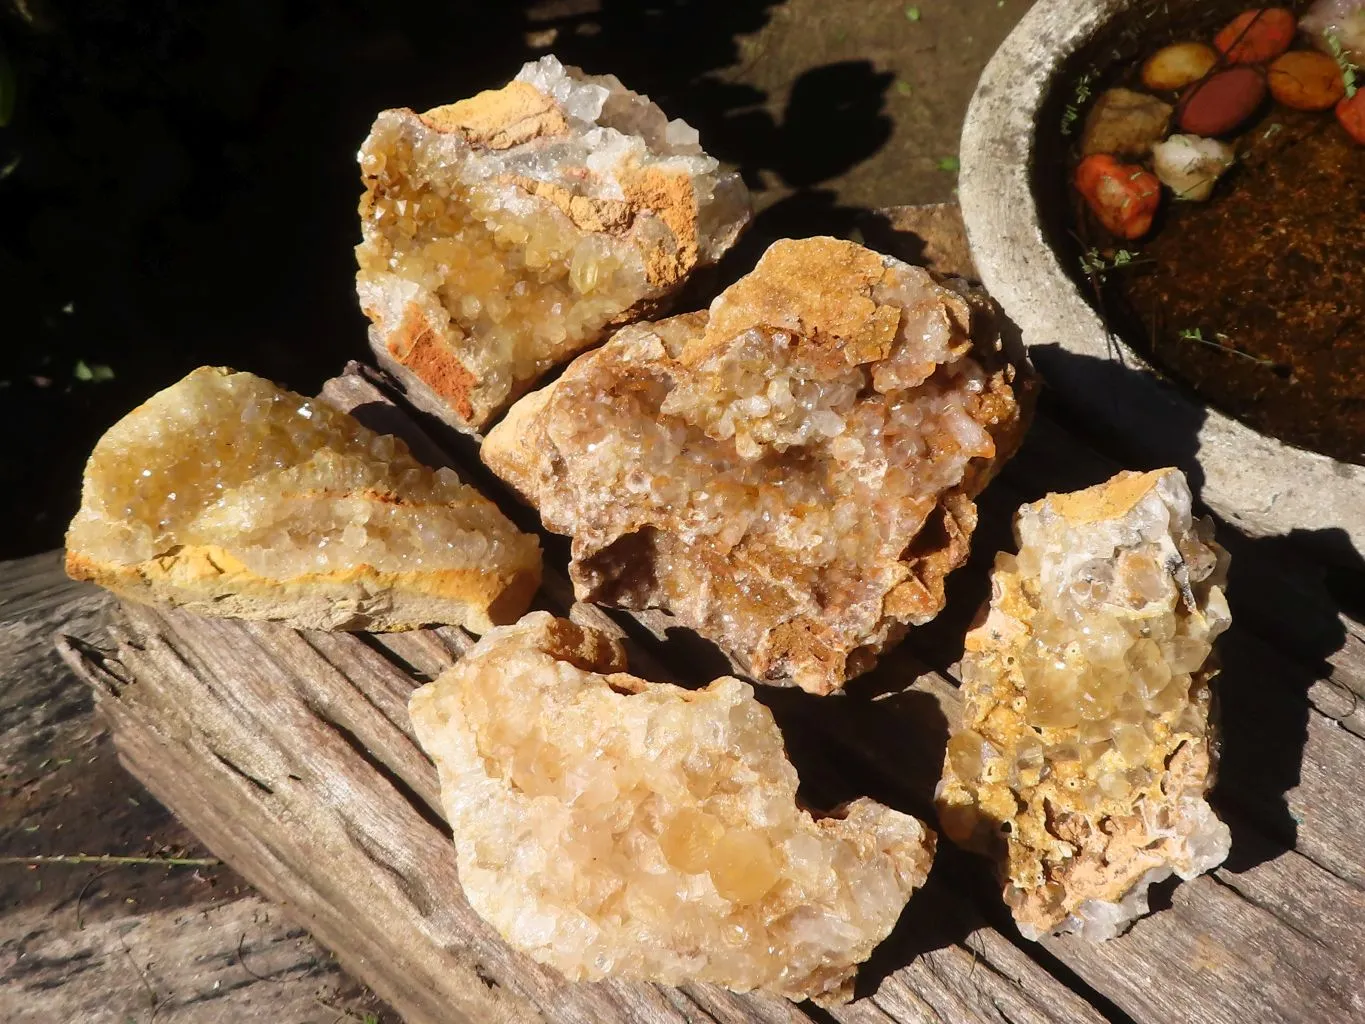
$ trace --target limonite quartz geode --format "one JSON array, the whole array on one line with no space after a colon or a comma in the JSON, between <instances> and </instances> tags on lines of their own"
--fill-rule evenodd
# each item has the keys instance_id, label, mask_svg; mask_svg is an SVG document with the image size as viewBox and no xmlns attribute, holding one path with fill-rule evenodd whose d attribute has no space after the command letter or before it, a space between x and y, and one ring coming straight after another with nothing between
<instances>
[{"instance_id":1,"label":"limonite quartz geode","mask_svg":"<svg viewBox=\"0 0 1365 1024\"><path fill-rule=\"evenodd\" d=\"M536 507L548 529L573 536L571 574L578 599L636 609L660 607L725 648L756 678L827 694L872 666L881 650L942 609L944 577L966 559L977 516L973 499L1017 445L1027 416L1026 382L1002 354L990 307L965 287L941 282L926 271L834 237L775 242L750 274L725 290L707 311L626 327L601 348L578 358L555 383L520 400L483 442L482 459Z\"/></svg>"},{"instance_id":2,"label":"limonite quartz geode","mask_svg":"<svg viewBox=\"0 0 1365 1024\"><path fill-rule=\"evenodd\" d=\"M538 541L516 530L497 508L447 469L432 470L414 460L401 440L368 430L349 415L247 373L204 366L147 401L114 425L98 442L85 468L81 506L67 534L67 572L133 599L180 605L202 614L278 620L303 628L385 630L435 623L460 624L480 632L521 615L539 583L541 568Z\"/></svg>"},{"instance_id":3,"label":"limonite quartz geode","mask_svg":"<svg viewBox=\"0 0 1365 1024\"><path fill-rule=\"evenodd\" d=\"M610 76L589 76L548 56L526 65L506 87L424 112L400 109L381 112L358 154L366 190L360 205L363 241L357 249L359 302L372 323L371 342L381 361L423 399L434 395L438 410L463 429L480 429L547 369L599 341L607 328L629 322L660 307L696 268L717 261L749 220L749 198L741 179L702 151L696 131Z\"/></svg>"},{"instance_id":4,"label":"limonite quartz geode","mask_svg":"<svg viewBox=\"0 0 1365 1024\"><path fill-rule=\"evenodd\" d=\"M1058 930L1101 940L1114 937L1147 911L1147 887L1174 873L1187 880L1223 862L1231 837L1204 797L1213 782L1216 753L1210 716L1213 641L1231 624L1224 593L1228 556L1212 539L1212 524L1192 517L1190 492L1182 474L1169 468L1146 474L1123 472L1106 483L1073 494L1054 494L1021 510L1015 523L1019 553L997 555L988 616L968 634L962 666L964 708L962 724L950 737L938 799L942 831L957 843L997 857L1006 898L1022 933L1031 939Z\"/></svg>"},{"instance_id":5,"label":"limonite quartz geode","mask_svg":"<svg viewBox=\"0 0 1365 1024\"><path fill-rule=\"evenodd\" d=\"M470 903L510 944L575 981L622 977L672 984L706 980L741 992L762 988L795 999L842 1002L851 996L855 968L891 930L912 892L923 884L932 859L935 836L916 819L863 797L832 816L814 816L796 804L797 777L774 720L746 683L726 676L696 692L628 675L625 654L616 640L540 611L488 634L451 669L413 694L409 710L418 739L438 767L444 807L454 835L461 885Z\"/></svg>"}]
</instances>

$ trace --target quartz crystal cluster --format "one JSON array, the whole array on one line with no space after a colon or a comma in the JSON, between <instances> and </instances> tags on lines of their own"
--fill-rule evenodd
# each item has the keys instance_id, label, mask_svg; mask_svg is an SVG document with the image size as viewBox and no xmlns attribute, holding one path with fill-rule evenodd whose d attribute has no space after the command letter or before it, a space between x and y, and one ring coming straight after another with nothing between
<instances>
[{"instance_id":1,"label":"quartz crystal cluster","mask_svg":"<svg viewBox=\"0 0 1365 1024\"><path fill-rule=\"evenodd\" d=\"M364 242L357 248L359 297L377 354L409 384L418 378L464 429L479 429L551 366L600 341L605 329L637 319L666 300L695 268L718 260L748 221L750 204L742 180L700 149L697 132L681 120L669 120L648 98L624 88L614 76L589 76L548 56L526 65L507 87L419 114L405 108L381 112L358 155L366 189L360 205Z\"/></svg>"},{"instance_id":2,"label":"quartz crystal cluster","mask_svg":"<svg viewBox=\"0 0 1365 1024\"><path fill-rule=\"evenodd\" d=\"M1216 752L1210 720L1212 644L1231 622L1223 591L1227 554L1212 541L1211 523L1192 519L1190 493L1182 474L1170 469L1145 474L1122 473L1104 484L1023 507L1016 521L1019 554L997 556L989 614L968 636L963 664L963 725L950 737L938 799L942 829L953 841L998 857L1008 903L1026 937L1062 930L1107 940L1147 911L1146 888L1173 873L1187 880L1219 864L1227 855L1231 836L1204 798L1213 781Z\"/></svg>"},{"instance_id":3,"label":"quartz crystal cluster","mask_svg":"<svg viewBox=\"0 0 1365 1024\"><path fill-rule=\"evenodd\" d=\"M481 448L484 461L538 508L547 528L573 536L571 573L578 598L636 609L661 607L722 645L756 677L826 694L872 665L881 649L941 610L944 576L964 561L976 519L973 497L1016 446L1024 421L1015 369L1001 355L989 308L969 292L940 282L927 272L833 237L775 242L751 273L721 294L705 312L626 327L601 349L579 357L553 385L521 399Z\"/></svg>"},{"instance_id":4,"label":"quartz crystal cluster","mask_svg":"<svg viewBox=\"0 0 1365 1024\"><path fill-rule=\"evenodd\" d=\"M99 441L86 466L81 507L67 535L67 568L72 577L94 581L133 599L163 601L207 614L283 620L299 627L334 629L399 629L432 622L461 624L481 632L497 621L513 621L527 607L541 576L537 539L520 533L493 505L446 468L433 471L414 460L401 440L368 430L349 415L249 374L205 366L155 396L114 425Z\"/></svg>"},{"instance_id":5,"label":"quartz crystal cluster","mask_svg":"<svg viewBox=\"0 0 1365 1024\"><path fill-rule=\"evenodd\" d=\"M924 882L932 857L935 836L917 820L864 797L833 816L814 817L796 804L797 777L772 716L743 681L726 676L695 692L630 676L621 646L603 634L538 611L486 635L457 665L413 695L409 709L416 735L439 769L443 803L454 835L462 887L470 903L508 942L575 981L617 976L674 984L706 980L741 992L760 987L795 999L841 1002L850 996L855 968L889 932L912 892Z\"/></svg>"}]
</instances>

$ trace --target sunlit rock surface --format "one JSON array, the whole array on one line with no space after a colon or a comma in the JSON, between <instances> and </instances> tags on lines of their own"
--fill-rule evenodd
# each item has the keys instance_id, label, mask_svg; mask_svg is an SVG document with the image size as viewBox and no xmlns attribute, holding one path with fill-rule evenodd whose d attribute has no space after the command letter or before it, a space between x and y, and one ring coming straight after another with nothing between
<instances>
[{"instance_id":1,"label":"sunlit rock surface","mask_svg":"<svg viewBox=\"0 0 1365 1024\"><path fill-rule=\"evenodd\" d=\"M519 401L482 447L483 460L538 508L548 529L573 536L571 573L578 598L636 609L660 606L725 647L758 678L826 694L874 664L878 652L942 608L944 576L965 560L977 516L972 498L1017 445L1023 423L1014 369L1002 358L985 301L938 282L926 271L832 237L774 243L754 269L701 312L623 328L605 347L577 359L556 383Z\"/></svg>"},{"instance_id":2,"label":"sunlit rock surface","mask_svg":"<svg viewBox=\"0 0 1365 1024\"><path fill-rule=\"evenodd\" d=\"M1190 491L1178 470L1120 474L1104 484L1071 494L1054 495L1022 509L1015 524L1020 553L997 555L990 608L984 623L968 634L963 662L964 721L950 738L938 800L942 829L954 841L998 857L1007 900L1025 936L1070 930L1094 939L1112 938L1147 911L1147 887L1173 873L1187 880L1223 862L1231 837L1204 798L1213 781L1216 752L1209 719L1213 642L1231 622L1223 591L1228 556L1212 539L1212 523L1192 519Z\"/></svg>"},{"instance_id":3,"label":"sunlit rock surface","mask_svg":"<svg viewBox=\"0 0 1365 1024\"><path fill-rule=\"evenodd\" d=\"M618 976L673 984L701 980L744 992L758 987L795 999L841 1002L850 996L855 968L892 928L911 893L923 883L931 862L935 836L917 820L864 797L835 817L814 817L796 805L797 779L772 716L744 682L726 676L696 692L627 675L625 655L616 640L540 611L485 636L456 666L414 694L409 708L416 735L439 769L443 801L456 843L461 884L471 905L512 945L576 981Z\"/></svg>"},{"instance_id":4,"label":"sunlit rock surface","mask_svg":"<svg viewBox=\"0 0 1365 1024\"><path fill-rule=\"evenodd\" d=\"M364 242L358 247L358 293L376 351L401 374L411 373L440 397L459 426L480 428L550 367L600 340L605 329L637 319L666 300L696 267L716 261L750 217L748 194L738 174L725 172L701 149L696 131L681 120L670 120L647 98L627 89L613 76L589 76L548 56L526 65L508 86L419 114L403 108L381 113L358 154L366 190L360 206Z\"/></svg>"},{"instance_id":5,"label":"sunlit rock surface","mask_svg":"<svg viewBox=\"0 0 1365 1024\"><path fill-rule=\"evenodd\" d=\"M481 632L497 621L513 621L527 606L541 576L537 540L521 533L490 503L448 469L432 470L414 460L401 440L369 431L347 414L248 374L204 366L147 401L113 426L99 441L86 466L81 507L67 534L67 572L135 599L181 605L204 614L281 620L302 628L396 630L426 623L459 623Z\"/></svg>"}]
</instances>

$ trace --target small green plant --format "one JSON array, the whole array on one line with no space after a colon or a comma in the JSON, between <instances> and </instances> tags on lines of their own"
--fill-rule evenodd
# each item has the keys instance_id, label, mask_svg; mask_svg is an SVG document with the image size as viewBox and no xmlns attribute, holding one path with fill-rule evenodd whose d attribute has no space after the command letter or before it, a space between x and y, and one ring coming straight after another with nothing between
<instances>
[{"instance_id":1,"label":"small green plant","mask_svg":"<svg viewBox=\"0 0 1365 1024\"><path fill-rule=\"evenodd\" d=\"M1332 55L1341 69L1347 98L1354 97L1357 90L1357 74L1361 69L1351 61L1342 45L1339 35L1334 29L1327 29L1325 37Z\"/></svg>"},{"instance_id":2,"label":"small green plant","mask_svg":"<svg viewBox=\"0 0 1365 1024\"><path fill-rule=\"evenodd\" d=\"M1092 247L1080 256L1081 269L1086 275L1103 280L1109 271L1153 261L1137 253L1124 249L1119 249L1108 258L1096 248Z\"/></svg>"},{"instance_id":3,"label":"small green plant","mask_svg":"<svg viewBox=\"0 0 1365 1024\"><path fill-rule=\"evenodd\" d=\"M1061 127L1061 133L1065 136L1071 134L1075 123L1080 118L1080 109L1089 99L1092 93L1092 86L1096 73L1093 69L1081 75L1076 82L1071 102L1067 104L1062 116Z\"/></svg>"},{"instance_id":4,"label":"small green plant","mask_svg":"<svg viewBox=\"0 0 1365 1024\"><path fill-rule=\"evenodd\" d=\"M913 88L909 83L903 80L898 80L895 84L895 86L897 93L903 96L910 96L913 92Z\"/></svg>"},{"instance_id":5,"label":"small green plant","mask_svg":"<svg viewBox=\"0 0 1365 1024\"><path fill-rule=\"evenodd\" d=\"M1274 368L1278 365L1272 360L1250 354L1235 347L1225 333L1215 332L1212 338L1205 338L1200 328L1185 328L1180 331L1178 336L1181 341L1202 344L1266 367Z\"/></svg>"},{"instance_id":6,"label":"small green plant","mask_svg":"<svg viewBox=\"0 0 1365 1024\"><path fill-rule=\"evenodd\" d=\"M958 157L954 156L948 156L940 159L937 163L937 168L942 171L956 173L960 167L960 163Z\"/></svg>"},{"instance_id":7,"label":"small green plant","mask_svg":"<svg viewBox=\"0 0 1365 1024\"><path fill-rule=\"evenodd\" d=\"M921 20L921 12L919 7L915 6L907 6L904 11L906 19L911 22L917 22Z\"/></svg>"},{"instance_id":8,"label":"small green plant","mask_svg":"<svg viewBox=\"0 0 1365 1024\"><path fill-rule=\"evenodd\" d=\"M115 375L113 370L109 366L102 364L88 364L83 360L78 360L73 369L73 375L77 381L96 383L105 382L114 379Z\"/></svg>"}]
</instances>

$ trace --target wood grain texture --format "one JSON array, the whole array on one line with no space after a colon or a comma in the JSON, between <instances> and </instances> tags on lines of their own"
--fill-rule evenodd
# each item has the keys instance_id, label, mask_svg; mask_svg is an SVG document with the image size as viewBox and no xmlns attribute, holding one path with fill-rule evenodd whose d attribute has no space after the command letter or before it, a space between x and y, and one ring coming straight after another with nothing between
<instances>
[{"instance_id":1,"label":"wood grain texture","mask_svg":"<svg viewBox=\"0 0 1365 1024\"><path fill-rule=\"evenodd\" d=\"M863 972L859 1001L829 1013L756 994L741 996L703 985L675 989L625 982L573 986L507 948L464 902L440 812L434 769L411 739L406 694L456 660L473 638L452 628L379 636L303 633L266 623L216 621L127 605L113 631L115 647L107 656L75 642L64 643L65 657L94 684L129 767L211 846L293 914L410 1021L525 1021L852 1022L1097 1022L1113 1016L1141 1021L1365 1021L1359 978L1365 975L1360 802L1365 746L1343 717L1327 715L1310 700L1314 672L1351 674L1355 665L1313 664L1295 644L1321 650L1306 630L1250 648L1253 659L1294 677L1247 682L1240 743L1254 739L1253 720L1265 719L1276 743L1286 714L1299 725L1304 743L1294 784L1274 790L1282 775L1257 780L1245 764L1225 801L1237 814L1233 863L1212 875L1176 887L1158 912L1112 943L1097 946L1068 937L1026 944L1012 931L984 861L944 849L927 888L913 898L899 927ZM818 807L865 793L920 816L929 816L948 726L959 714L950 643L929 635L904 646L842 697L821 699L792 690L760 690L781 725L802 779L802 795ZM548 564L542 606L626 637L637 672L697 683L695 664L725 671L712 650L656 613L632 618L575 603L563 572ZM323 396L369 423L403 431L418 456L437 464L451 460L397 411L372 371L356 371L328 383ZM1012 479L1000 489L1005 502L1020 488Z\"/></svg>"}]
</instances>

